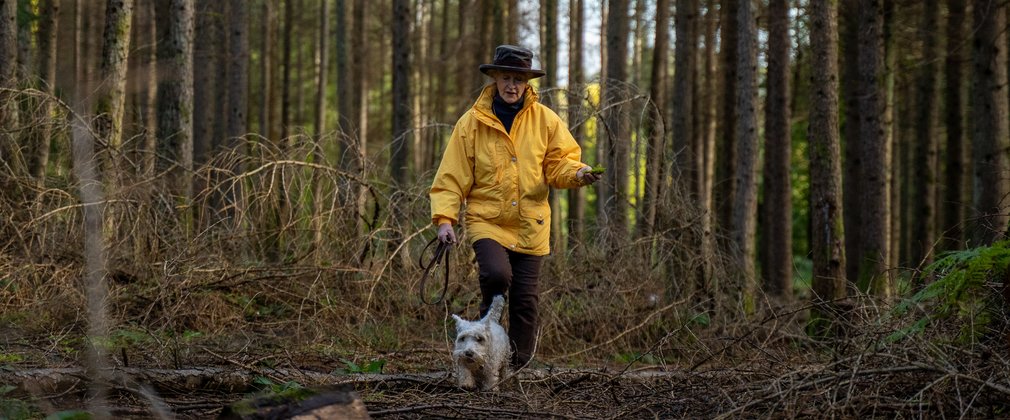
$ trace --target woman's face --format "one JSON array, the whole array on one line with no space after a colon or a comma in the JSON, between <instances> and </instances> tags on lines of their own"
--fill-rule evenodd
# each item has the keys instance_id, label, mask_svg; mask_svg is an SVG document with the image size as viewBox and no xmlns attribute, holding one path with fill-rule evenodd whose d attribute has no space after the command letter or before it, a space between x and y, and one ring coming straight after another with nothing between
<instances>
[{"instance_id":1,"label":"woman's face","mask_svg":"<svg viewBox=\"0 0 1010 420\"><path fill-rule=\"evenodd\" d=\"M513 104L519 101L524 93L527 85L527 75L522 73L495 71L493 75L499 95L509 104Z\"/></svg>"}]
</instances>

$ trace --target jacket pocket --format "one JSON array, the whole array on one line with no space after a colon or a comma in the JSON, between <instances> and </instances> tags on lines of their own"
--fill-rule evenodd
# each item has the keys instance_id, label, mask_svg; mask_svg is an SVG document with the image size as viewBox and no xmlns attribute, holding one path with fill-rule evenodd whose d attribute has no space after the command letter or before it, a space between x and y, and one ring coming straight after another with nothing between
<instances>
[{"instance_id":1,"label":"jacket pocket","mask_svg":"<svg viewBox=\"0 0 1010 420\"><path fill-rule=\"evenodd\" d=\"M520 205L521 226L519 234L520 240L526 247L536 250L548 250L549 244L551 221L551 213L549 203L542 203L525 201Z\"/></svg>"},{"instance_id":2,"label":"jacket pocket","mask_svg":"<svg viewBox=\"0 0 1010 420\"><path fill-rule=\"evenodd\" d=\"M468 203L466 209L467 215L482 219L488 220L496 218L501 214L501 206L497 203L489 203L477 202L475 203Z\"/></svg>"}]
</instances>

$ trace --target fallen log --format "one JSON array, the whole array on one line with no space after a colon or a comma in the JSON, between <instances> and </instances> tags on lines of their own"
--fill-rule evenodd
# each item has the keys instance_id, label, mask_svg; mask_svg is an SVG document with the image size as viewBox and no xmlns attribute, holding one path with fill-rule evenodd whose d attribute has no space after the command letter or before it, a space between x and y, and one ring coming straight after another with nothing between
<instances>
[{"instance_id":1,"label":"fallen log","mask_svg":"<svg viewBox=\"0 0 1010 420\"><path fill-rule=\"evenodd\" d=\"M132 390L146 384L162 395L178 395L198 391L229 393L247 393L257 391L264 377L279 385L294 381L302 386L353 385L390 385L401 382L419 383L435 386L454 386L447 372L400 374L333 374L297 369L265 369L255 370L215 367L198 367L182 369L163 369L155 368L119 367L106 370L99 375L91 375L81 367L14 370L0 370L0 385L13 386L16 393L38 396L61 394L85 389L92 381L103 379L107 384Z\"/></svg>"}]
</instances>

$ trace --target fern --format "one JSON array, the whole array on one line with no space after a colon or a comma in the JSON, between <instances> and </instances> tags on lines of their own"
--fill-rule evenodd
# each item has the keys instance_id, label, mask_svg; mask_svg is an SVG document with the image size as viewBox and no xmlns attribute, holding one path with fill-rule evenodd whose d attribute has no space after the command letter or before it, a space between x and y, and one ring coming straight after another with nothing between
<instances>
[{"instance_id":1,"label":"fern","mask_svg":"<svg viewBox=\"0 0 1010 420\"><path fill-rule=\"evenodd\" d=\"M904 315L913 307L925 307L926 315L920 318L911 326L902 329L888 337L887 342L893 342L924 331L927 324L937 320L954 318L962 323L957 340L963 342L973 342L978 340L1000 309L1000 303L986 286L987 282L992 279L1004 279L1010 267L1010 241L1001 241L990 246L946 253L933 263L924 269L924 277L937 279L912 296L903 300L894 310L895 315Z\"/></svg>"}]
</instances>

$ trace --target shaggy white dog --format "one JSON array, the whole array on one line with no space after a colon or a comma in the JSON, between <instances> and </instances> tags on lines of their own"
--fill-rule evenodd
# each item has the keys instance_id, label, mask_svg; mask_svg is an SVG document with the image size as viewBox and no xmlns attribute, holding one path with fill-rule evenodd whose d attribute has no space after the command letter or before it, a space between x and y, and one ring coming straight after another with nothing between
<instances>
[{"instance_id":1,"label":"shaggy white dog","mask_svg":"<svg viewBox=\"0 0 1010 420\"><path fill-rule=\"evenodd\" d=\"M478 321L467 321L453 314L456 325L457 335L453 352L453 360L456 366L456 376L459 386L465 389L491 390L496 388L499 381L505 376L511 352L506 331L499 323L504 307L504 298L499 295L494 297L492 304L485 316Z\"/></svg>"}]
</instances>

